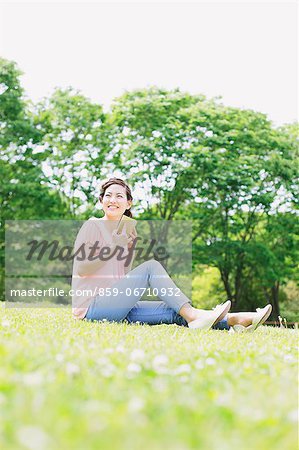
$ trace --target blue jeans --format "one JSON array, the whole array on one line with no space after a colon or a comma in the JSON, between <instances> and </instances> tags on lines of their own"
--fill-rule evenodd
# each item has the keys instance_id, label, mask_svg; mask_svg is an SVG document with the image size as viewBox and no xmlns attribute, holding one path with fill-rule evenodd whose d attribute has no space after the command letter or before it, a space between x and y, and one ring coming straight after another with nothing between
<instances>
[{"instance_id":1,"label":"blue jeans","mask_svg":"<svg viewBox=\"0 0 299 450\"><path fill-rule=\"evenodd\" d=\"M111 287L118 295L100 295L96 296L89 307L85 318L88 320L94 320L99 321L104 320L120 322L125 319L130 323L134 323L139 322L153 325L158 324L175 324L187 326L186 320L178 314L182 306L187 303L191 303L182 291L177 287L161 264L155 260L151 260L143 263L131 271ZM142 296L138 291L143 288L150 288L155 289L161 301L139 301ZM222 329L228 329L227 321L223 320L216 325L215 328Z\"/></svg>"}]
</instances>

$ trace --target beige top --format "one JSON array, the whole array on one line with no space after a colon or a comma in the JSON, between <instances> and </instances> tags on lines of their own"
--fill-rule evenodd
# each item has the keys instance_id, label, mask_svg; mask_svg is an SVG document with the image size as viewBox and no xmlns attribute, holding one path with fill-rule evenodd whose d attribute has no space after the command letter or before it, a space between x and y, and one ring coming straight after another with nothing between
<instances>
[{"instance_id":1,"label":"beige top","mask_svg":"<svg viewBox=\"0 0 299 450\"><path fill-rule=\"evenodd\" d=\"M87 260L83 261L77 261L82 256L82 252L74 259L72 281L72 308L73 316L77 319L83 319L87 312L89 306L96 295L98 295L99 288L105 288L110 287L118 280L125 276L125 267L124 269L125 260L118 261L116 255L106 261L97 260L93 262ZM108 229L104 219L90 218L83 225L79 231L75 243L75 252L83 245L87 256L88 256L91 247L98 241L97 245L99 248L94 255L95 257L99 252L101 247L112 246L112 240L111 234ZM129 250L126 246L125 253Z\"/></svg>"}]
</instances>

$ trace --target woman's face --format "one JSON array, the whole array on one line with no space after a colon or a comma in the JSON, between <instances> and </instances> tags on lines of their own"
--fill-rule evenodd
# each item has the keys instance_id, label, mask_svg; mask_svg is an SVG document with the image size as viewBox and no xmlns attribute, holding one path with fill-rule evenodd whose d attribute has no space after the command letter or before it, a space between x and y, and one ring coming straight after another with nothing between
<instances>
[{"instance_id":1,"label":"woman's face","mask_svg":"<svg viewBox=\"0 0 299 450\"><path fill-rule=\"evenodd\" d=\"M117 184L113 184L106 189L103 197L102 204L106 219L113 220L119 220L125 211L126 209L130 208L132 202L127 199L126 192L125 188Z\"/></svg>"}]
</instances>

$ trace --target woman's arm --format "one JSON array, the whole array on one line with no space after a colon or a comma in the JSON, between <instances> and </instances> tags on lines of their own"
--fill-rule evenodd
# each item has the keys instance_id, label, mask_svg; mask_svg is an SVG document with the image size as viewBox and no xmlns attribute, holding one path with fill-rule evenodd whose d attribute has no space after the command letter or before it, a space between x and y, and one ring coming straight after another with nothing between
<instances>
[{"instance_id":1,"label":"woman's arm","mask_svg":"<svg viewBox=\"0 0 299 450\"><path fill-rule=\"evenodd\" d=\"M107 261L107 257L112 254L117 244L112 243L109 246L105 244L105 249L96 246L96 243L92 244L91 242L87 242L86 249L86 253L84 259L81 261L77 259L75 265L76 263L76 271L79 276L86 276L90 275L98 270L105 265ZM97 251L90 250L95 247ZM98 258L101 250L101 258ZM88 259L89 255L92 259Z\"/></svg>"},{"instance_id":2,"label":"woman's arm","mask_svg":"<svg viewBox=\"0 0 299 450\"><path fill-rule=\"evenodd\" d=\"M129 251L130 249L133 245L133 242L136 237L137 237L137 233L135 227L134 229L130 235L129 236L128 247ZM125 274L129 273L131 271L132 265L135 255L134 251L131 259L129 265L124 267Z\"/></svg>"},{"instance_id":3,"label":"woman's arm","mask_svg":"<svg viewBox=\"0 0 299 450\"><path fill-rule=\"evenodd\" d=\"M111 242L103 244L103 240L99 241L98 235L92 235L92 240L89 236L84 243L81 239L81 245L83 244L85 250L82 254L82 261L77 258L75 263L76 265L76 271L79 276L87 276L92 274L104 266L109 258L109 254L112 257L116 247L121 248L127 246L129 241L125 231L121 234L117 234L115 229L111 236Z\"/></svg>"},{"instance_id":4,"label":"woman's arm","mask_svg":"<svg viewBox=\"0 0 299 450\"><path fill-rule=\"evenodd\" d=\"M134 259L134 255L128 266L125 266L124 269L125 275L126 275L131 271L133 259Z\"/></svg>"}]
</instances>

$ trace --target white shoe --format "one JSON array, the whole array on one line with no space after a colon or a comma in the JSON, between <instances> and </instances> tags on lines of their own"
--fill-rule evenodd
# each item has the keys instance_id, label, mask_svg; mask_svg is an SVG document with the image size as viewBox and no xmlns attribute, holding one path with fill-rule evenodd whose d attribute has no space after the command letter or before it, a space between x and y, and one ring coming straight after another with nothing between
<instances>
[{"instance_id":1,"label":"white shoe","mask_svg":"<svg viewBox=\"0 0 299 450\"><path fill-rule=\"evenodd\" d=\"M256 311L255 315L252 321L252 324L246 327L242 325L235 325L232 327L235 333L242 333L246 332L246 333L255 331L256 328L264 323L270 315L272 311L272 307L270 303L263 308L257 308Z\"/></svg>"},{"instance_id":2,"label":"white shoe","mask_svg":"<svg viewBox=\"0 0 299 450\"><path fill-rule=\"evenodd\" d=\"M188 323L188 327L194 329L209 330L214 324L223 319L230 309L231 305L231 301L227 300L224 304L218 305L212 310L202 312L202 317Z\"/></svg>"}]
</instances>

